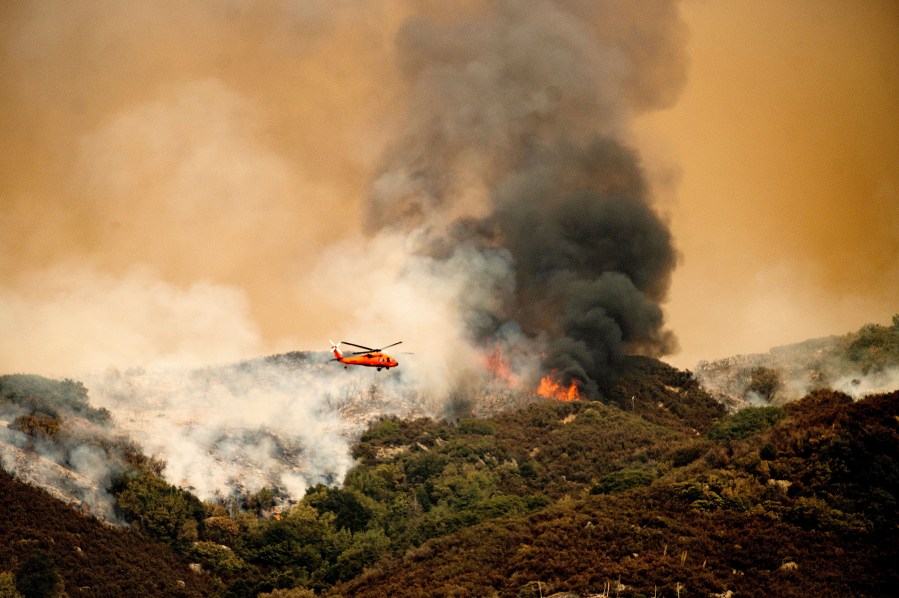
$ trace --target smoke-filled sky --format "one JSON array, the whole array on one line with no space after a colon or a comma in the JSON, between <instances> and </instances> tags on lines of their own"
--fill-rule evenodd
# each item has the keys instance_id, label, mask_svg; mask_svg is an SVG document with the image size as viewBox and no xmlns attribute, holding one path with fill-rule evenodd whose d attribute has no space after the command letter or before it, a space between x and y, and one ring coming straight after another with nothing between
<instances>
[{"instance_id":1,"label":"smoke-filled sky","mask_svg":"<svg viewBox=\"0 0 899 598\"><path fill-rule=\"evenodd\" d=\"M436 374L467 359L451 351L483 336L537 340L550 352L547 362L581 380L602 374L604 354L631 347L689 368L697 361L853 329L899 312L899 10L894 2L518 2L288 1L258 3L212 0L201 2L6 2L0 13L0 371L68 374L115 365L215 363L282 350L326 349L329 336L375 346L402 339ZM599 336L613 340L587 356L580 345Z\"/></svg>"},{"instance_id":2,"label":"smoke-filled sky","mask_svg":"<svg viewBox=\"0 0 899 598\"><path fill-rule=\"evenodd\" d=\"M899 136L899 4L888 1L771 2L684 2L681 10L690 30L688 82L677 104L669 111L650 115L638 127L643 152L669 163L671 226L682 258L674 277L666 312L683 350L670 359L684 368L711 357L766 350L771 346L855 330L869 321L887 325L899 308Z\"/></svg>"}]
</instances>

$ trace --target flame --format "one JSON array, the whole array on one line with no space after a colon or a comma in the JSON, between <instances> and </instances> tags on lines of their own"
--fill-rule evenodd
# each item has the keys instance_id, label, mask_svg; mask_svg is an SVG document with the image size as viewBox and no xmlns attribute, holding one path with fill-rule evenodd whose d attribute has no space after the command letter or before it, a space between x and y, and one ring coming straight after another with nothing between
<instances>
[{"instance_id":1,"label":"flame","mask_svg":"<svg viewBox=\"0 0 899 598\"><path fill-rule=\"evenodd\" d=\"M492 351L486 357L484 365L486 369L495 380L500 380L506 383L510 387L515 387L518 383L518 378L513 371L509 362L504 356L499 343L497 343Z\"/></svg>"},{"instance_id":2,"label":"flame","mask_svg":"<svg viewBox=\"0 0 899 598\"><path fill-rule=\"evenodd\" d=\"M575 382L573 382L566 388L563 384L556 379L554 372L547 375L542 378L536 391L538 395L545 397L568 402L582 400Z\"/></svg>"}]
</instances>

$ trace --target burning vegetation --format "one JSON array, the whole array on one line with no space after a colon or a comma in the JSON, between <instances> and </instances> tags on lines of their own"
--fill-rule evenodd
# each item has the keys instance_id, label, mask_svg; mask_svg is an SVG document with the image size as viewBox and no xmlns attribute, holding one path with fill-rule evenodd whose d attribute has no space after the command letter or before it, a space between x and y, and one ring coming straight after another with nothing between
<instances>
[{"instance_id":1,"label":"burning vegetation","mask_svg":"<svg viewBox=\"0 0 899 598\"><path fill-rule=\"evenodd\" d=\"M370 236L401 235L412 249L404 275L444 279L443 273L461 273L463 295L458 302L458 319L465 324L464 337L487 355L489 374L513 384L517 379L538 381L550 371L566 395L598 398L600 382L612 375L626 354L664 355L676 346L660 307L667 293L677 254L667 222L654 210L651 189L637 153L620 138L635 113L668 105L681 89L685 64L675 3L659 2L633 10L623 4L542 2L530 5L502 2L476 2L453 14L425 11L400 27L396 46L399 68L411 91L403 134L388 148L369 195L368 230ZM529 364L502 359L516 353L530 353Z\"/></svg>"},{"instance_id":2,"label":"burning vegetation","mask_svg":"<svg viewBox=\"0 0 899 598\"><path fill-rule=\"evenodd\" d=\"M541 379L536 391L539 396L550 398L562 401L576 401L581 400L577 385L574 381L566 387L555 377L555 373L545 376Z\"/></svg>"}]
</instances>

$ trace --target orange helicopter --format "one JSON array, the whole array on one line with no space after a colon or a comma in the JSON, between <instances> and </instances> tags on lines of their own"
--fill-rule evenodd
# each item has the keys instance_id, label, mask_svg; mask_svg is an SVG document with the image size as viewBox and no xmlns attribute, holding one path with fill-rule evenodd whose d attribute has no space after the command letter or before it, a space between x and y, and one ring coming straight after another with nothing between
<instances>
[{"instance_id":1,"label":"orange helicopter","mask_svg":"<svg viewBox=\"0 0 899 598\"><path fill-rule=\"evenodd\" d=\"M331 351L335 357L330 361L337 361L343 364L347 368L351 365L374 367L379 371L383 368L390 368L398 366L398 362L390 356L382 352L385 349L400 344L402 341L397 342L382 348L375 349L345 341L341 341L335 344L331 339ZM349 356L345 356L339 347L341 343L362 349L363 351L352 352Z\"/></svg>"}]
</instances>

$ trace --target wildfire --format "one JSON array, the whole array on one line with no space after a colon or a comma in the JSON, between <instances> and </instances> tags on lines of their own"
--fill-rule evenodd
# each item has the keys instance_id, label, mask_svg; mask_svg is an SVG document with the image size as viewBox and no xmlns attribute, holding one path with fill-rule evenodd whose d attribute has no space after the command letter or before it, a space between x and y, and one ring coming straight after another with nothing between
<instances>
[{"instance_id":1,"label":"wildfire","mask_svg":"<svg viewBox=\"0 0 899 598\"><path fill-rule=\"evenodd\" d=\"M495 380L500 380L510 387L514 387L518 385L518 378L513 371L511 366L508 361L504 356L499 343L497 343L492 351L486 357L484 366Z\"/></svg>"},{"instance_id":2,"label":"wildfire","mask_svg":"<svg viewBox=\"0 0 899 598\"><path fill-rule=\"evenodd\" d=\"M567 388L555 378L555 373L550 373L542 378L536 391L538 395L545 397L568 402L582 400L576 384L573 381Z\"/></svg>"}]
</instances>

